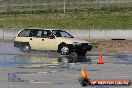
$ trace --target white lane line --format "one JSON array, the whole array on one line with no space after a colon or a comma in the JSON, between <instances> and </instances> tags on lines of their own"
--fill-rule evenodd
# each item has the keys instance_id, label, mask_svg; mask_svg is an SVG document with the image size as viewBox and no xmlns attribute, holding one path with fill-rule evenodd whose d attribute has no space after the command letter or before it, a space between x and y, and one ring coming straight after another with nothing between
<instances>
[{"instance_id":1,"label":"white lane line","mask_svg":"<svg viewBox=\"0 0 132 88\"><path fill-rule=\"evenodd\" d=\"M46 74L50 72L48 72L36 72L39 74Z\"/></svg>"},{"instance_id":2,"label":"white lane line","mask_svg":"<svg viewBox=\"0 0 132 88\"><path fill-rule=\"evenodd\" d=\"M40 81L34 82L30 81L29 83L33 83L40 84L53 84L53 82L38 82Z\"/></svg>"},{"instance_id":3,"label":"white lane line","mask_svg":"<svg viewBox=\"0 0 132 88\"><path fill-rule=\"evenodd\" d=\"M32 74L19 74L22 75L39 75L35 73L30 73Z\"/></svg>"}]
</instances>

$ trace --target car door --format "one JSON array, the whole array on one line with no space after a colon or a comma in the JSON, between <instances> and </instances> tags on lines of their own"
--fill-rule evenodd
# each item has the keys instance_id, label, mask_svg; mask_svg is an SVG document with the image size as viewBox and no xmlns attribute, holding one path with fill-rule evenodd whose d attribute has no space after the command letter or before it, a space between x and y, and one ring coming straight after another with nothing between
<instances>
[{"instance_id":1,"label":"car door","mask_svg":"<svg viewBox=\"0 0 132 88\"><path fill-rule=\"evenodd\" d=\"M38 30L34 31L34 34L30 41L30 43L31 49L38 50L53 50L53 51L57 50L58 46L56 46L56 40L54 36L51 32L50 30Z\"/></svg>"},{"instance_id":2,"label":"car door","mask_svg":"<svg viewBox=\"0 0 132 88\"><path fill-rule=\"evenodd\" d=\"M42 36L43 41L41 41L41 43L43 47L41 47L45 50L49 50L56 51L58 48L55 36L54 36L50 30L44 30Z\"/></svg>"},{"instance_id":3,"label":"car door","mask_svg":"<svg viewBox=\"0 0 132 88\"><path fill-rule=\"evenodd\" d=\"M30 38L30 43L29 41L31 48L31 49L36 50L43 50L43 48L42 41L45 39L41 37L43 32L43 30L39 29L35 30L34 29L33 35L33 36L34 37Z\"/></svg>"}]
</instances>

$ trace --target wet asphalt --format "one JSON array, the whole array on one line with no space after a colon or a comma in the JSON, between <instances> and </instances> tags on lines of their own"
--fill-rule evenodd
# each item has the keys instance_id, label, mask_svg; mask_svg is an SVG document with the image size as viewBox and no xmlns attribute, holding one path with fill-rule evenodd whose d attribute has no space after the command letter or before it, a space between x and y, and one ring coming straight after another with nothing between
<instances>
[{"instance_id":1,"label":"wet asphalt","mask_svg":"<svg viewBox=\"0 0 132 88\"><path fill-rule=\"evenodd\" d=\"M32 51L28 53L24 53L13 47L13 42L11 41L1 41L0 44L0 86L3 88L82 88L82 87L78 81L78 79L81 75L81 69L83 66L85 70L89 72L88 77L91 79L128 79L132 80L132 53L130 52L110 53L106 52L102 52L104 64L97 64L100 52L89 52L84 56L78 56L74 53L70 54L72 55L66 55L68 56L61 55L55 52L45 51ZM132 88L132 86L87 86L87 88Z\"/></svg>"}]
</instances>

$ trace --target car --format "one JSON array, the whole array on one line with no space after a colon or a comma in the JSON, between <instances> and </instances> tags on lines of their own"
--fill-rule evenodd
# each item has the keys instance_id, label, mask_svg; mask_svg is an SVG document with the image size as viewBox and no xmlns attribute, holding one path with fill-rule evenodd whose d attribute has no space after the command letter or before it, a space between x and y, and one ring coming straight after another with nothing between
<instances>
[{"instance_id":1,"label":"car","mask_svg":"<svg viewBox=\"0 0 132 88\"><path fill-rule=\"evenodd\" d=\"M26 51L37 50L43 50L56 51L62 54L63 55L68 55L73 52L77 53L77 55L84 55L88 52L86 51L91 51L92 47L92 44L90 42L83 40L78 39L73 37L72 35L67 32L63 30L55 29L50 29L34 28L28 28L26 29L22 29L16 36L14 42L14 47L16 47L23 51L24 51L28 52Z\"/></svg>"}]
</instances>

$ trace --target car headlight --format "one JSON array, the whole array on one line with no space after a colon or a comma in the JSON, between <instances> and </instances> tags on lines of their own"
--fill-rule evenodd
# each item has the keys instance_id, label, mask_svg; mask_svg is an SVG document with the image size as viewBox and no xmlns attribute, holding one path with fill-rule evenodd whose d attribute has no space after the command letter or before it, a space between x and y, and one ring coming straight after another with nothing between
<instances>
[{"instance_id":1,"label":"car headlight","mask_svg":"<svg viewBox=\"0 0 132 88\"><path fill-rule=\"evenodd\" d=\"M77 42L73 42L74 47L76 45L81 45L81 43Z\"/></svg>"}]
</instances>

